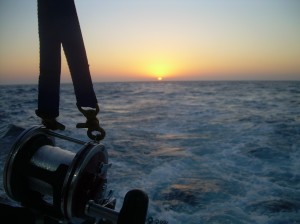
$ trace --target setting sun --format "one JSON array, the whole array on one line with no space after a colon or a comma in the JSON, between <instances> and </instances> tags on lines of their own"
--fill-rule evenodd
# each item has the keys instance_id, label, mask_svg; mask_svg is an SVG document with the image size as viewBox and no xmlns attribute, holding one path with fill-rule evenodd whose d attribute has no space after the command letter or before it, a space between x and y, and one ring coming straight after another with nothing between
<instances>
[{"instance_id":1,"label":"setting sun","mask_svg":"<svg viewBox=\"0 0 300 224\"><path fill-rule=\"evenodd\" d=\"M168 77L174 73L174 69L176 68L172 68L171 63L164 61L159 61L157 62L149 63L147 67L147 71L146 73L151 76L158 81L161 81L167 77Z\"/></svg>"}]
</instances>

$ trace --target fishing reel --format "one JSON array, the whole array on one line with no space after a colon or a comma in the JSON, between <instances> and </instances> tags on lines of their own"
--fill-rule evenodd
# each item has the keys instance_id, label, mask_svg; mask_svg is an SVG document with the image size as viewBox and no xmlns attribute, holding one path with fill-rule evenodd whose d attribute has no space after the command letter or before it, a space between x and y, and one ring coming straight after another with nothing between
<instances>
[{"instance_id":1,"label":"fishing reel","mask_svg":"<svg viewBox=\"0 0 300 224\"><path fill-rule=\"evenodd\" d=\"M79 223L89 220L93 223L136 224L140 224L145 223L148 206L148 198L147 194L140 190L136 189L129 191L126 195L120 212L114 210L115 208L116 200L113 196L111 191L107 191L107 171L110 166L108 162L108 154L104 146L95 141L85 142L50 131L42 126L35 126L23 131L17 138L12 146L4 167L3 180L4 188L8 196L12 199L21 203L21 206L32 209L37 213L50 218L58 222ZM81 149L77 153L55 146L55 138L69 141L81 145Z\"/></svg>"}]
</instances>

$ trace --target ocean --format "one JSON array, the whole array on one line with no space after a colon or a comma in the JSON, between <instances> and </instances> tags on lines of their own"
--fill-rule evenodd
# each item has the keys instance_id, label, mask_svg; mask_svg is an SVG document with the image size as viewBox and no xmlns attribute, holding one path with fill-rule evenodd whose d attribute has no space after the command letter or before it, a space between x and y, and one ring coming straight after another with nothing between
<instances>
[{"instance_id":1,"label":"ocean","mask_svg":"<svg viewBox=\"0 0 300 224\"><path fill-rule=\"evenodd\" d=\"M138 188L146 192L149 197L148 223L153 218L153 223L188 224L300 224L300 82L282 81L213 81L173 82L150 82L96 83L94 85L100 108L99 119L106 132L106 136L102 143L107 149L112 166L108 171L108 188L114 191L114 195L117 200L116 211L121 208L125 194L130 190ZM41 123L35 113L37 105L37 85L2 85L0 89L0 132L3 132L11 124L27 128ZM66 125L66 130L59 133L85 141L89 141L85 129L76 129L76 123L86 121L77 108L72 84L62 84L59 121ZM5 159L4 151L2 149L0 163L2 167ZM0 191L1 197L5 197L1 178ZM76 151L70 144L70 150Z\"/></svg>"}]
</instances>

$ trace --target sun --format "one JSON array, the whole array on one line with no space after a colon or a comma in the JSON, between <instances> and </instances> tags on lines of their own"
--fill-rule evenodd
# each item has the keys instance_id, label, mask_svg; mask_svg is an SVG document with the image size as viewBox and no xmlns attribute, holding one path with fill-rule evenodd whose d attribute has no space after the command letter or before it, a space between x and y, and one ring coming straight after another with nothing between
<instances>
[{"instance_id":1,"label":"sun","mask_svg":"<svg viewBox=\"0 0 300 224\"><path fill-rule=\"evenodd\" d=\"M164 79L167 77L169 77L169 75L171 72L171 68L170 63L164 62L152 62L154 63L149 63L149 66L147 66L148 71L149 75L150 73L153 79L154 78L158 81L166 80Z\"/></svg>"}]
</instances>

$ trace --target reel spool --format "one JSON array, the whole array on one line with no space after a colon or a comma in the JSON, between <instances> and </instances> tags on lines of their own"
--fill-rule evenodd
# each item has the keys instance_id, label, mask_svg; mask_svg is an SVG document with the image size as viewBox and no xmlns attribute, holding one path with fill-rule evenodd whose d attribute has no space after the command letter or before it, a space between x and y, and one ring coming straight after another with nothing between
<instances>
[{"instance_id":1,"label":"reel spool","mask_svg":"<svg viewBox=\"0 0 300 224\"><path fill-rule=\"evenodd\" d=\"M102 198L105 193L107 180L106 176L108 165L108 154L103 145L93 142L84 143L78 140L59 135L44 128L35 126L22 132L13 145L10 153L6 161L4 172L4 188L8 196L16 201L21 202L22 206L36 209L49 216L60 220L65 219L70 220L79 218L86 219L85 208L88 202L92 200L97 203ZM54 136L81 144L82 148L76 153L66 150L60 148L55 146Z\"/></svg>"}]
</instances>

